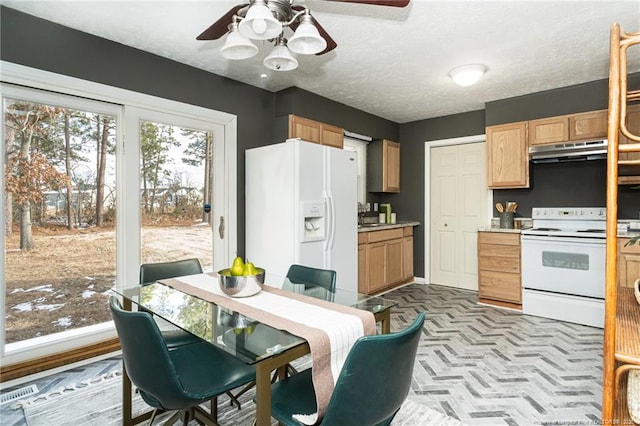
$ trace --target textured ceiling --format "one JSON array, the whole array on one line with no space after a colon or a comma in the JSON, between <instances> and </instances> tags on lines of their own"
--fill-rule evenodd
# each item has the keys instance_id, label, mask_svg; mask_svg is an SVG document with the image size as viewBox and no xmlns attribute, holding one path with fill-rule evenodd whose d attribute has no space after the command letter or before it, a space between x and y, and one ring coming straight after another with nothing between
<instances>
[{"instance_id":1,"label":"textured ceiling","mask_svg":"<svg viewBox=\"0 0 640 426\"><path fill-rule=\"evenodd\" d=\"M262 60L271 49L268 43L261 44L258 55L246 61L228 61L218 53L225 40L196 41L195 37L235 5L245 1L64 1L2 0L3 5L52 21L274 92L291 86L295 86L378 116L400 123L482 109L485 102L601 79L608 78L609 31L612 24L617 21L627 33L640 31L640 0L622 1L447 1L413 0L407 8L362 5L319 0L295 1L310 8L314 16L339 45L335 50L322 56L299 56L299 69L288 72L274 72L263 67ZM477 85L466 88L458 87L446 75L455 66L482 62L489 70ZM630 50L629 67L630 72L640 71L640 49Z\"/></svg>"}]
</instances>

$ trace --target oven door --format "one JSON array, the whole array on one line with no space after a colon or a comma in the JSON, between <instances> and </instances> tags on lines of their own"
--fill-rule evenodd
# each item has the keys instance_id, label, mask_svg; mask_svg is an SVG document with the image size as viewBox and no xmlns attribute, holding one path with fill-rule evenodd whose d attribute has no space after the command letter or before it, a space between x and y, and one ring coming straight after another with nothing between
<instances>
[{"instance_id":1,"label":"oven door","mask_svg":"<svg viewBox=\"0 0 640 426\"><path fill-rule=\"evenodd\" d=\"M605 275L605 239L523 235L521 240L522 244L522 286L526 289L532 289L557 293L604 299Z\"/></svg>"}]
</instances>

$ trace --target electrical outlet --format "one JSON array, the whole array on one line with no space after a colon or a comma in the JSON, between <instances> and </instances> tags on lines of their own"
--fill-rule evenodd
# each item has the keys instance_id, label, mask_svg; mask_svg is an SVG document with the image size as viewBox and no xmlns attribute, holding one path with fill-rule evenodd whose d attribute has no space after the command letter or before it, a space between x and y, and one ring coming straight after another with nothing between
<instances>
[{"instance_id":1,"label":"electrical outlet","mask_svg":"<svg viewBox=\"0 0 640 426\"><path fill-rule=\"evenodd\" d=\"M378 203L374 203L374 212L378 212Z\"/></svg>"}]
</instances>

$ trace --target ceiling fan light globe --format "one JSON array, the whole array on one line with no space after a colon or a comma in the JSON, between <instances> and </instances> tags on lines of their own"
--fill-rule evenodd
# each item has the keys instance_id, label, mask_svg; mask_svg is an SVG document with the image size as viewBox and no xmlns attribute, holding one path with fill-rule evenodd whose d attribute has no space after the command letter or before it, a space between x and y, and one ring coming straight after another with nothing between
<instances>
[{"instance_id":1,"label":"ceiling fan light globe","mask_svg":"<svg viewBox=\"0 0 640 426\"><path fill-rule=\"evenodd\" d=\"M293 56L287 47L283 45L276 45L273 49L269 54L263 61L264 66L270 69L277 71L290 71L296 69L298 66L298 62Z\"/></svg>"},{"instance_id":2,"label":"ceiling fan light globe","mask_svg":"<svg viewBox=\"0 0 640 426\"><path fill-rule=\"evenodd\" d=\"M244 19L239 23L238 27L241 34L250 39L259 40L266 40L276 38L282 31L282 24L276 19L271 11L262 0L255 2L248 10Z\"/></svg>"},{"instance_id":3,"label":"ceiling fan light globe","mask_svg":"<svg viewBox=\"0 0 640 426\"><path fill-rule=\"evenodd\" d=\"M452 70L448 73L449 77L457 84L460 86L465 87L471 86L478 82L487 70L486 66L479 64L475 64L471 65L466 65L458 67Z\"/></svg>"},{"instance_id":4,"label":"ceiling fan light globe","mask_svg":"<svg viewBox=\"0 0 640 426\"><path fill-rule=\"evenodd\" d=\"M303 21L296 30L294 34L288 42L288 46L291 51L298 54L315 54L321 52L326 49L327 43L325 39L321 37L315 25L308 21Z\"/></svg>"},{"instance_id":5,"label":"ceiling fan light globe","mask_svg":"<svg viewBox=\"0 0 640 426\"><path fill-rule=\"evenodd\" d=\"M227 59L236 60L248 59L256 55L258 51L258 47L253 44L252 42L237 31L232 31L227 35L224 46L221 49L222 56Z\"/></svg>"}]
</instances>

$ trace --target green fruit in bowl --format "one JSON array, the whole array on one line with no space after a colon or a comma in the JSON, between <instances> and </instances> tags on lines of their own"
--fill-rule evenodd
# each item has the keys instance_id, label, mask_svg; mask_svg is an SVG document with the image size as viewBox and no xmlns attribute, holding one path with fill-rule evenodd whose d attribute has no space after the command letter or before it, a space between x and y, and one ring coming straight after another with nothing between
<instances>
[{"instance_id":1,"label":"green fruit in bowl","mask_svg":"<svg viewBox=\"0 0 640 426\"><path fill-rule=\"evenodd\" d=\"M230 272L232 276L242 276L244 273L245 265L243 260L241 257L237 256L233 261L232 265L230 269Z\"/></svg>"},{"instance_id":2,"label":"green fruit in bowl","mask_svg":"<svg viewBox=\"0 0 640 426\"><path fill-rule=\"evenodd\" d=\"M253 276L258 275L258 272L252 262L247 262L244 266L242 275L245 276Z\"/></svg>"}]
</instances>

